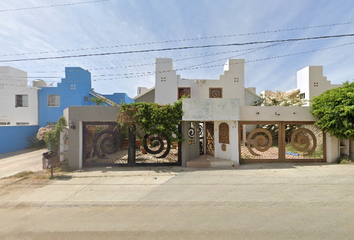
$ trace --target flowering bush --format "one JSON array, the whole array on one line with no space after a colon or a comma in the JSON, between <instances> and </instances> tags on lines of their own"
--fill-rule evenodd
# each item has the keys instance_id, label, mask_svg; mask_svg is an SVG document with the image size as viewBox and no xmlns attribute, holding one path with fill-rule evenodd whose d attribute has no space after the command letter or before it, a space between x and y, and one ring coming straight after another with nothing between
<instances>
[{"instance_id":1,"label":"flowering bush","mask_svg":"<svg viewBox=\"0 0 354 240\"><path fill-rule=\"evenodd\" d=\"M52 131L52 128L48 126L46 127L42 127L39 129L37 135L36 133L36 138L39 140L45 140L45 136L48 132Z\"/></svg>"}]
</instances>

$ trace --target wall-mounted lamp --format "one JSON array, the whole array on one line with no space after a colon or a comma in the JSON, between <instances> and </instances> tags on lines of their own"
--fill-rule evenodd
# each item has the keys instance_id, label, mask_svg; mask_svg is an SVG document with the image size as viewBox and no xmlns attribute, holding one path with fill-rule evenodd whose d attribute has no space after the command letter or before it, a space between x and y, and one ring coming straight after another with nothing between
<instances>
[{"instance_id":1,"label":"wall-mounted lamp","mask_svg":"<svg viewBox=\"0 0 354 240\"><path fill-rule=\"evenodd\" d=\"M260 112L256 112L256 114L260 114Z\"/></svg>"},{"instance_id":2,"label":"wall-mounted lamp","mask_svg":"<svg viewBox=\"0 0 354 240\"><path fill-rule=\"evenodd\" d=\"M280 114L281 113L275 112L275 115L279 116Z\"/></svg>"},{"instance_id":3,"label":"wall-mounted lamp","mask_svg":"<svg viewBox=\"0 0 354 240\"><path fill-rule=\"evenodd\" d=\"M70 119L69 124L70 129L75 129L75 125L73 121L71 121Z\"/></svg>"}]
</instances>

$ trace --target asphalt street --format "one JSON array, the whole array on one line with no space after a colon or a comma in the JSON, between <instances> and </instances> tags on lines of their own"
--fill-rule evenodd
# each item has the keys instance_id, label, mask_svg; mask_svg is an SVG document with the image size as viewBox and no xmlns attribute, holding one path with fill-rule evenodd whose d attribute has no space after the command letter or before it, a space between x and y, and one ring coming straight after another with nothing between
<instances>
[{"instance_id":1,"label":"asphalt street","mask_svg":"<svg viewBox=\"0 0 354 240\"><path fill-rule=\"evenodd\" d=\"M9 186L4 183L0 188L0 239L352 239L354 235L354 196L353 192L354 172L354 165L306 164L257 164L242 166L238 168L214 169L156 168L132 168L86 169L82 172L69 173L66 177L49 180L16 183Z\"/></svg>"}]
</instances>

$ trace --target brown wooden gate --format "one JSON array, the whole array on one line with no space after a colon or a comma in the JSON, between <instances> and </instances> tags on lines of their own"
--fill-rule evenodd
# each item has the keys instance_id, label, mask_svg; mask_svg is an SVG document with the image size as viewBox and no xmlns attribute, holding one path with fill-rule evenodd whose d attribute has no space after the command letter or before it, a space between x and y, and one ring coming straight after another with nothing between
<instances>
[{"instance_id":1,"label":"brown wooden gate","mask_svg":"<svg viewBox=\"0 0 354 240\"><path fill-rule=\"evenodd\" d=\"M312 162L316 161L320 162L325 161L325 146L326 148L324 133L312 122L239 122L239 143L240 163L280 162Z\"/></svg>"}]
</instances>

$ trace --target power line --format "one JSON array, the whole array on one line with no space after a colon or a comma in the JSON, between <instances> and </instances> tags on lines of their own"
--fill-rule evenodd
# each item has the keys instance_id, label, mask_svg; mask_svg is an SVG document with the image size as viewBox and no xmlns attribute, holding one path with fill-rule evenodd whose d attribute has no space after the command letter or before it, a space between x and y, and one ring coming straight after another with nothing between
<instances>
[{"instance_id":1,"label":"power line","mask_svg":"<svg viewBox=\"0 0 354 240\"><path fill-rule=\"evenodd\" d=\"M214 64L216 65L202 66L194 66L179 68L180 69L169 70L157 72L155 71L140 73L136 73L116 74L117 75L126 75L123 77L112 78L106 79L95 79L92 81L100 81L113 80L120 79L133 78L150 76L156 74L167 73L173 71L183 71L200 69L204 68L221 67L225 65L226 64ZM293 56L310 53L336 48L345 46L354 45L354 41L349 43L343 44L330 47L323 48L300 52L282 55L270 57L251 60L248 60L243 63L250 63L269 60ZM110 75L95 75L91 77L113 76L113 74L108 74ZM232 65L237 64L241 64L239 63L233 63Z\"/></svg>"},{"instance_id":2,"label":"power line","mask_svg":"<svg viewBox=\"0 0 354 240\"><path fill-rule=\"evenodd\" d=\"M171 70L161 71L157 72L155 71L140 73L134 73L116 74L94 75L91 77L114 76L120 76L124 75L124 77L111 78L103 79L92 79L92 81L103 81L114 80L132 78L151 76L155 74L167 73L173 71L183 71L199 69L206 68L221 67L225 65L226 64L214 64L216 65L202 66L192 66ZM229 65L233 65L247 63L251 63L270 60L287 57L293 56L310 53L332 49L345 46L354 45L354 41L349 43L319 49L315 49L307 51L300 52L282 55L275 56L271 57L249 60L242 62L238 62L229 64ZM13 84L3 84L1 85L12 86L16 86ZM41 77L44 78L62 78L60 77ZM81 82L76 80L74 81L69 81L72 82ZM47 82L52 82L50 81L44 81ZM31 78L35 78L33 77L28 77ZM57 82L55 83L59 83L61 82ZM204 63L207 64L209 63Z\"/></svg>"},{"instance_id":3,"label":"power line","mask_svg":"<svg viewBox=\"0 0 354 240\"><path fill-rule=\"evenodd\" d=\"M301 38L274 40L260 41L240 43L217 44L211 45L187 46L183 47L163 48L156 49L134 50L130 51L112 52L101 53L91 54L69 55L65 56L45 57L33 58L24 59L20 59L0 60L0 62L10 62L31 61L41 60L60 59L70 58L87 57L97 56L118 55L127 54L140 53L155 52L170 51L177 50L196 49L201 48L224 47L237 46L252 45L259 44L274 43L278 43L296 41L300 41L316 39L340 38L345 37L353 37L354 34L343 34L339 35L333 35Z\"/></svg>"},{"instance_id":4,"label":"power line","mask_svg":"<svg viewBox=\"0 0 354 240\"><path fill-rule=\"evenodd\" d=\"M278 44L274 44L270 46L262 47L249 48L245 49L241 49L237 50L220 52L204 54L203 55L199 54L196 55L198 56L183 58L177 59L173 59L173 62L177 62L195 59L201 58L210 57L223 54L235 52L242 52L247 51L246 53L242 54L242 55L261 50L265 48L271 47L279 45L279 42ZM131 64L132 65L118 66L113 67L95 68L88 68L87 70L91 71L94 70L104 70L117 69L121 68L122 69L126 68L139 67L149 66L156 65L156 62L151 62L151 63ZM69 72L73 72L82 71L80 70L69 70L65 71L33 71L30 73L56 73ZM143 58L146 59L152 59L150 58ZM164 63L166 63L171 61L167 61ZM286 43L280 43L283 44L288 44ZM139 59L134 59L137 60L141 60ZM1 69L0 72L1 74Z\"/></svg>"},{"instance_id":5,"label":"power line","mask_svg":"<svg viewBox=\"0 0 354 240\"><path fill-rule=\"evenodd\" d=\"M96 1L91 1L79 2L63 4L49 5L45 6L29 7L22 8L10 9L0 9L0 12L20 11L25 10L30 10L46 8L60 7L76 5L83 4L92 3L108 1L110 0L94 0Z\"/></svg>"},{"instance_id":6,"label":"power line","mask_svg":"<svg viewBox=\"0 0 354 240\"><path fill-rule=\"evenodd\" d=\"M213 53L207 53L181 54L172 56L168 56L168 58L172 58L174 63L175 62L194 59L219 55L236 52L247 51L254 49L264 48L262 47L255 47L257 48L238 49L240 50L225 51ZM114 62L123 62L149 60L155 60L155 57L144 57L142 58L132 58L116 59L108 61L102 61L84 62L80 62L80 67L84 68L83 66L86 64L92 64ZM41 68L50 67L59 67L57 66L66 67L70 67L70 65L75 65L71 67L77 67L79 64L67 63L65 64L60 64L46 65L34 66L22 67L21 69L25 71L25 69ZM157 63L153 62L151 63L139 64L135 64L116 67L111 67L114 68L123 68L138 67L150 65L154 65ZM64 72L66 71L31 71L31 73L57 73ZM307 41L302 41L300 42L290 42L282 43L281 46L288 44L307 44ZM111 68L87 68L87 70L100 70L111 69ZM323 39L321 40L308 40L311 42L329 41L331 39ZM281 45L276 45L279 46Z\"/></svg>"},{"instance_id":7,"label":"power line","mask_svg":"<svg viewBox=\"0 0 354 240\"><path fill-rule=\"evenodd\" d=\"M259 35L262 34L292 31L310 29L327 27L344 25L353 24L354 22L346 22L344 23L337 23L321 25L294 28L284 29L272 30L257 32L236 34L222 35L205 37L191 38L174 40L170 40L151 42L142 43L128 44L109 46L94 47L88 48L69 49L65 50L45 51L30 53L26 53L8 54L0 55L0 57L5 56L17 56L21 55L40 54L56 53L67 52L77 51L96 50L109 48L130 47L143 46L157 44L161 44L179 42L192 41L210 39L227 38L241 36ZM107 0L101 0L104 1L109 1Z\"/></svg>"}]
</instances>

